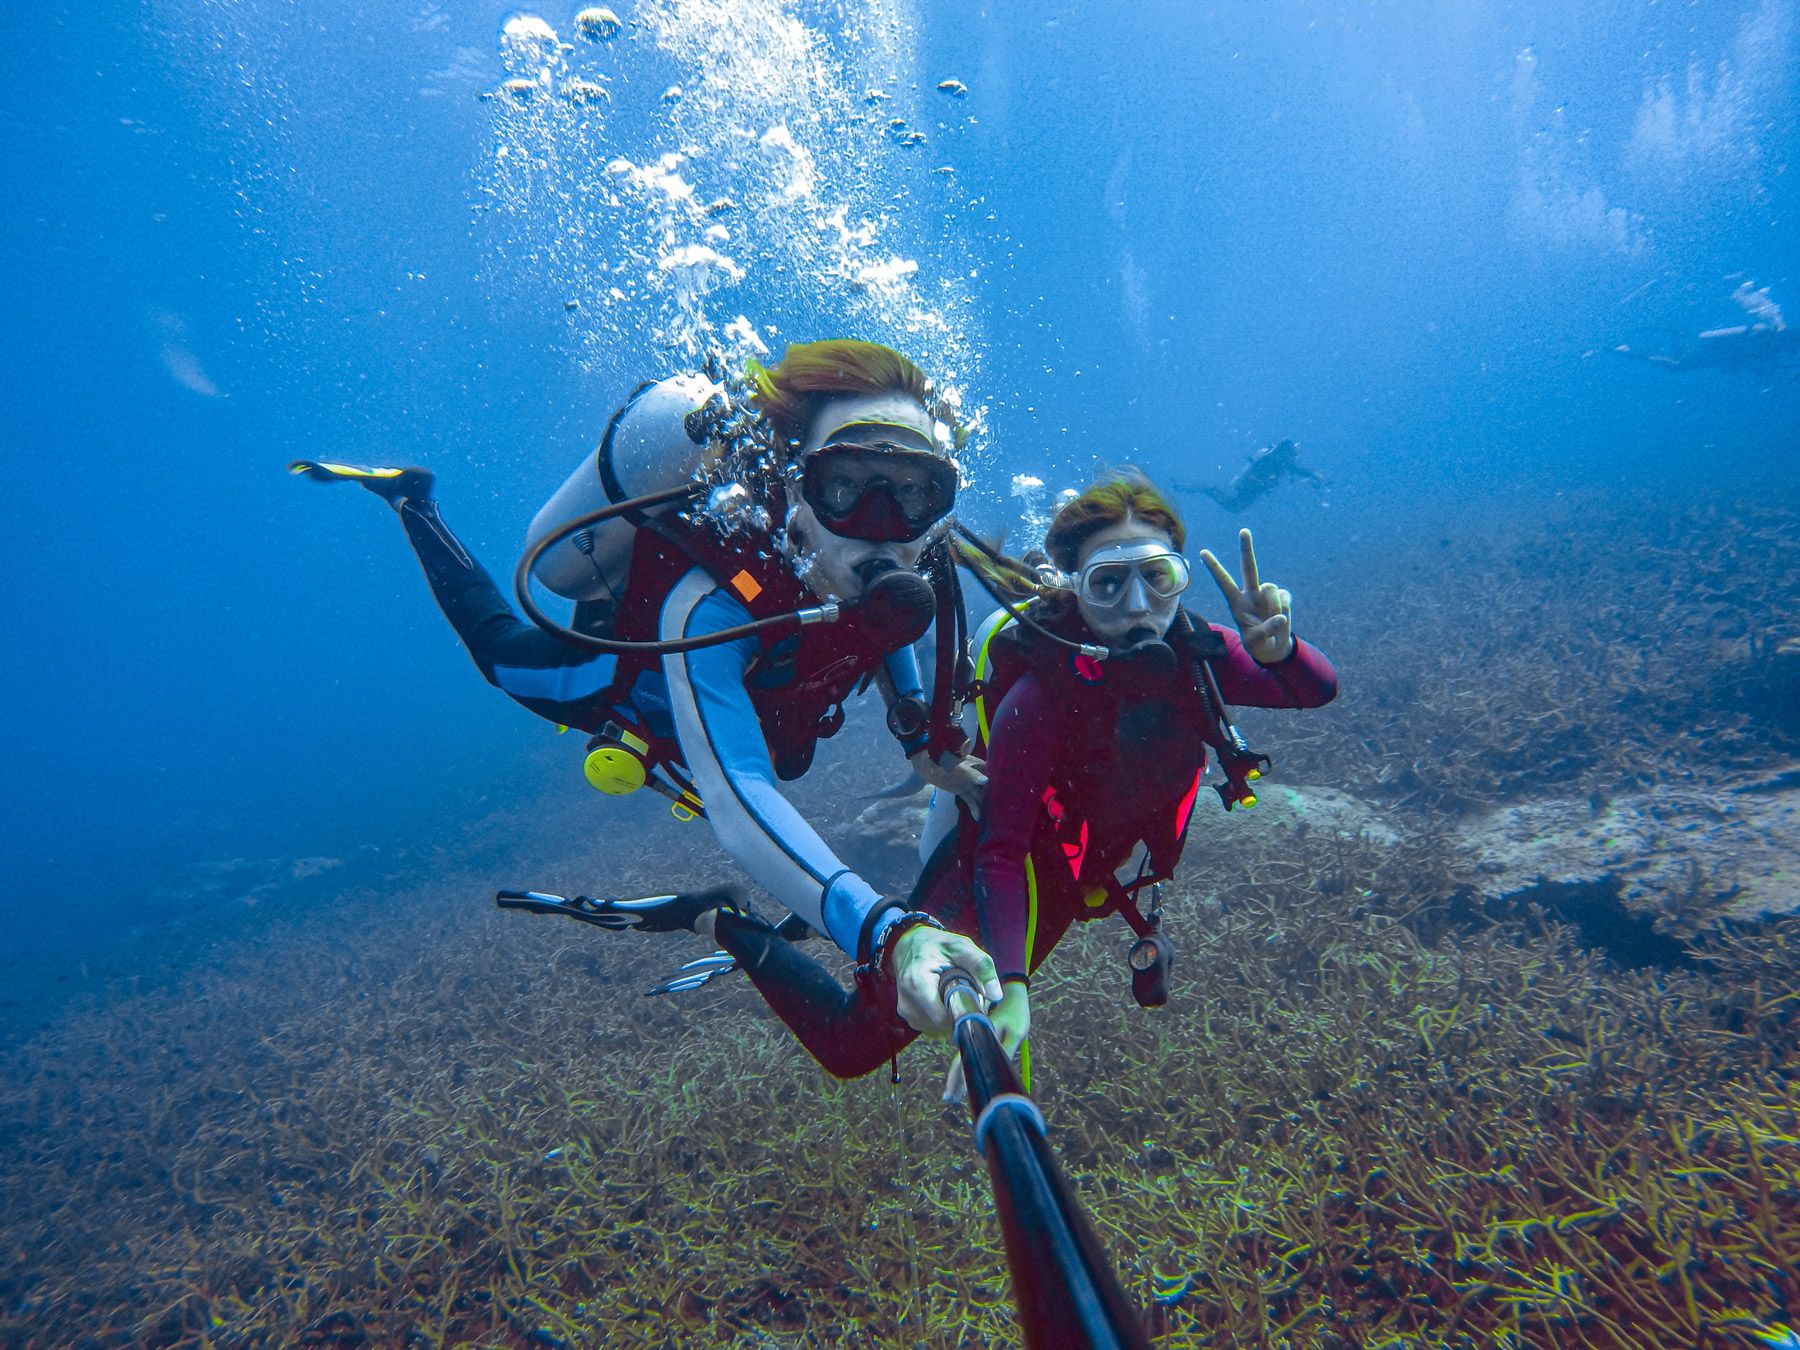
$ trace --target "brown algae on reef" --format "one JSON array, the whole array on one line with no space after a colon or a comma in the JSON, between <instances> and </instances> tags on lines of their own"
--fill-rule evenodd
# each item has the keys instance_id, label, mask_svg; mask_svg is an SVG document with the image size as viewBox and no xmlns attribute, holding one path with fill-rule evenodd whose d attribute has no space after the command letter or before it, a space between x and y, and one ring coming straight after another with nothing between
<instances>
[{"instance_id":1,"label":"brown algae on reef","mask_svg":"<svg viewBox=\"0 0 1800 1350\"><path fill-rule=\"evenodd\" d=\"M1110 1255L1167 1346L1732 1345L1777 1328L1800 1297L1800 1189L1789 1184L1800 1139L1800 919L1740 920L1749 897L1774 910L1792 876L1792 662L1734 618L1800 589L1789 511L1738 512L1733 567L1692 564L1725 516L1639 504L1611 530L1609 548L1684 561L1707 601L1688 605L1585 556L1567 585L1613 597L1600 622L1560 629L1557 580L1519 578L1544 541L1522 533L1458 606L1426 610L1405 662L1373 615L1383 576L1321 587L1318 635L1346 676L1339 704L1286 725L1245 723L1277 768L1254 812L1201 812L1165 913L1177 955L1171 1005L1145 1013L1129 1000L1122 926L1102 921L1071 939L1033 989L1034 1090ZM987 1183L963 1117L935 1102L944 1052L923 1044L901 1058L902 1083L828 1080L737 981L681 999L642 1000L645 979L699 953L696 944L519 922L479 903L498 869L561 883L591 876L595 803L555 782L403 868L256 869L256 925L209 940L207 961L106 991L6 1050L7 1249L28 1254L0 1277L0 1339L22 1343L636 1345L1008 1344L1016 1333ZM865 802L876 762L850 746L822 765L803 805L840 829L868 807L870 866L908 874L917 805ZM1622 911L1653 925L1683 960L1630 968L1544 901L1546 884L1604 877ZM609 884L652 891L687 836L653 832L607 856ZM1577 654L1552 688L1541 675L1548 648ZM343 896L291 904L302 882Z\"/></svg>"}]
</instances>

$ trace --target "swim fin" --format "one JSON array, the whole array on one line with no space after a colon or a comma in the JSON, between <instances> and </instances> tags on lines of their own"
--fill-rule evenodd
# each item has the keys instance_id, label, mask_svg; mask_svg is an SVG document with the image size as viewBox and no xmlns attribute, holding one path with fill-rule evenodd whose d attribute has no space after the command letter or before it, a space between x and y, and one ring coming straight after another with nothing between
<instances>
[{"instance_id":1,"label":"swim fin","mask_svg":"<svg viewBox=\"0 0 1800 1350\"><path fill-rule=\"evenodd\" d=\"M289 473L322 482L348 481L357 483L396 507L405 501L424 502L429 500L435 479L431 471L416 467L368 467L325 461L297 460L288 465Z\"/></svg>"},{"instance_id":2,"label":"swim fin","mask_svg":"<svg viewBox=\"0 0 1800 1350\"><path fill-rule=\"evenodd\" d=\"M606 929L651 932L693 931L699 916L717 908L737 908L736 892L732 886L718 886L696 892L660 895L630 900L598 899L579 895L573 898L537 892L503 891L496 894L496 906L543 914L559 914Z\"/></svg>"},{"instance_id":3,"label":"swim fin","mask_svg":"<svg viewBox=\"0 0 1800 1350\"><path fill-rule=\"evenodd\" d=\"M673 978L645 992L645 997L650 997L690 991L701 987L716 978L738 969L737 962L729 952L720 950L682 965Z\"/></svg>"}]
</instances>

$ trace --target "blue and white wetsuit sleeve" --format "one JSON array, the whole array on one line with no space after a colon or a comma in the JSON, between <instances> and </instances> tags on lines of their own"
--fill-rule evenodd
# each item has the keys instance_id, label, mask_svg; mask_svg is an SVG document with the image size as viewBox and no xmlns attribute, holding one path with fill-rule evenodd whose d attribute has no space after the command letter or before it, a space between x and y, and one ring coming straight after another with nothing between
<instances>
[{"instance_id":1,"label":"blue and white wetsuit sleeve","mask_svg":"<svg viewBox=\"0 0 1800 1350\"><path fill-rule=\"evenodd\" d=\"M904 908L886 900L841 861L779 791L771 758L744 680L759 647L754 637L663 658L677 737L719 843L760 887L854 957L865 925L876 912L870 940L878 944L887 926ZM697 568L676 585L661 611L660 634L666 640L714 632L750 621L748 611Z\"/></svg>"}]
</instances>

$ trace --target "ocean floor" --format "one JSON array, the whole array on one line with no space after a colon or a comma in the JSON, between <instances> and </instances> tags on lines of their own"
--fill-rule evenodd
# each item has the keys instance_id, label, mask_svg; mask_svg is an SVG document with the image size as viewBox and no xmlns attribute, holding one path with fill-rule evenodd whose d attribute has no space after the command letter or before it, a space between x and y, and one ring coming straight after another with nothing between
<instances>
[{"instance_id":1,"label":"ocean floor","mask_svg":"<svg viewBox=\"0 0 1800 1350\"><path fill-rule=\"evenodd\" d=\"M1491 585L1413 625L1404 652L1348 583L1322 584L1317 605L1345 695L1318 715L1244 719L1277 766L1253 811L1201 809L1165 912L1177 953L1170 1006L1145 1012L1130 1000L1124 924L1103 920L1072 936L1034 986L1033 1085L1057 1152L1160 1345L1455 1348L1582 1345L1610 1350L1773 1345L1800 1308L1800 928L1794 874L1800 814L1794 663L1732 627L1768 597L1669 613L1667 579L1636 580L1634 549L1576 559L1580 593L1621 596L1606 622L1545 630L1562 606L1505 565L1545 551L1536 536L1480 549ZM501 809L339 860L226 860L197 866L162 903L182 921L89 954L93 969L37 1008L14 1008L0 1063L0 1346L961 1346L1017 1343L993 1202L962 1111L938 1102L946 1049L921 1043L887 1073L839 1084L804 1056L737 975L680 998L641 997L704 946L495 911L497 887L637 895L728 875L704 825L677 825L655 801L601 801L568 769ZM866 716L824 755L795 798L880 886L908 884L922 799L869 800L904 765ZM1800 591L1778 529L1758 528L1743 547L1772 550L1728 584ZM1716 538L1720 509L1673 517L1645 508L1628 521L1679 555L1683 537ZM1527 640L1580 652L1548 700Z\"/></svg>"}]
</instances>

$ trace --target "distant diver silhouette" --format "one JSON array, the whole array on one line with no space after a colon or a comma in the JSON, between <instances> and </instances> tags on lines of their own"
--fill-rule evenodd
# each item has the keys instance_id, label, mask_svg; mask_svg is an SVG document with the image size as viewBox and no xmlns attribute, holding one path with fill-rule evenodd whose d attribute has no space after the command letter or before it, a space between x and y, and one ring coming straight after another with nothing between
<instances>
[{"instance_id":1,"label":"distant diver silhouette","mask_svg":"<svg viewBox=\"0 0 1800 1350\"><path fill-rule=\"evenodd\" d=\"M1670 352L1646 351L1623 343L1613 349L1616 354L1675 371L1710 369L1743 373L1766 379L1788 372L1800 378L1800 330L1789 330L1777 304L1770 298L1768 287L1756 288L1746 280L1733 291L1732 298L1745 312L1751 322L1701 331L1693 340Z\"/></svg>"},{"instance_id":2,"label":"distant diver silhouette","mask_svg":"<svg viewBox=\"0 0 1800 1350\"><path fill-rule=\"evenodd\" d=\"M1181 491L1196 492L1208 496L1229 512L1239 513L1289 479L1311 482L1321 493L1327 482L1321 475L1299 463L1297 445L1292 439L1286 439L1254 451L1226 490L1210 485L1176 484Z\"/></svg>"}]
</instances>

